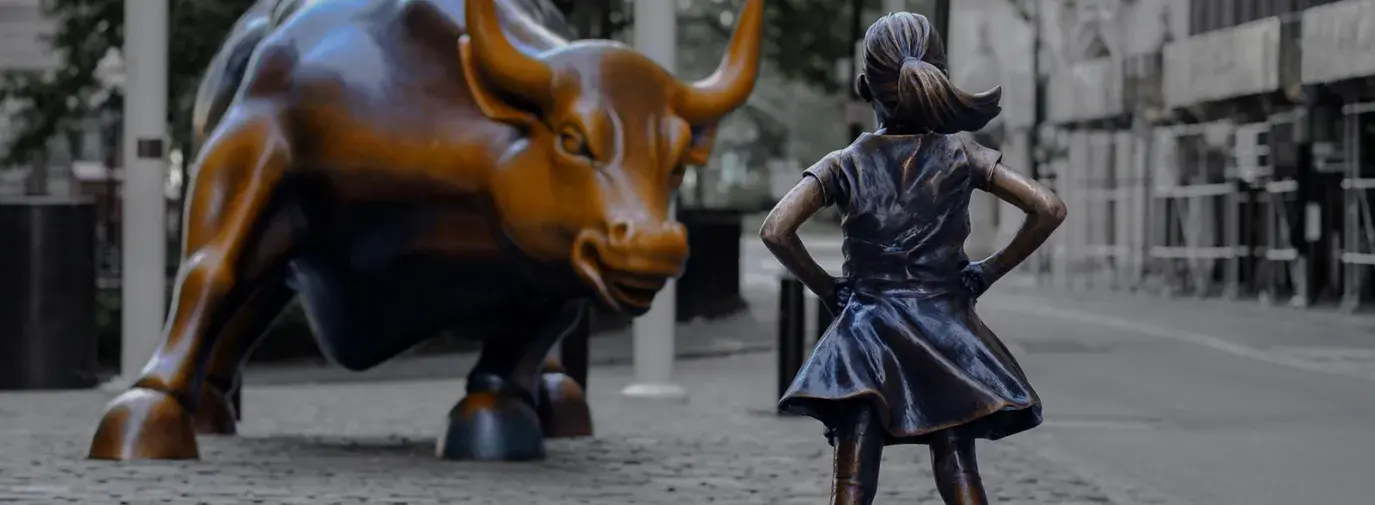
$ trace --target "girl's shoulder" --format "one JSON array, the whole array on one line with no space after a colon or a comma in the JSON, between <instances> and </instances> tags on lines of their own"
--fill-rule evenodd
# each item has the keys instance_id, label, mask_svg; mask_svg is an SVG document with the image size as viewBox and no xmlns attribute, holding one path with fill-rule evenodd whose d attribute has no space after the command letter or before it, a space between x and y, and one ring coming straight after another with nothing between
<instances>
[{"instance_id":1,"label":"girl's shoulder","mask_svg":"<svg viewBox=\"0 0 1375 505\"><path fill-rule=\"evenodd\" d=\"M957 171L967 171L976 188L985 189L991 184L992 176L1003 155L997 150L981 145L969 135L932 133L915 135L890 135L866 133L845 149L840 159L857 166L871 165L886 166L906 170L920 166L920 170Z\"/></svg>"},{"instance_id":2,"label":"girl's shoulder","mask_svg":"<svg viewBox=\"0 0 1375 505\"><path fill-rule=\"evenodd\" d=\"M894 150L909 150L913 149L930 150L965 150L965 143L964 136L955 134L928 133L924 134L895 134L869 133L865 132L858 137L845 149L863 152Z\"/></svg>"},{"instance_id":3,"label":"girl's shoulder","mask_svg":"<svg viewBox=\"0 0 1375 505\"><path fill-rule=\"evenodd\" d=\"M966 163L975 182L975 186L981 189L988 190L991 184L997 166L1002 160L1003 156L1000 151L982 145L970 137L961 136Z\"/></svg>"}]
</instances>

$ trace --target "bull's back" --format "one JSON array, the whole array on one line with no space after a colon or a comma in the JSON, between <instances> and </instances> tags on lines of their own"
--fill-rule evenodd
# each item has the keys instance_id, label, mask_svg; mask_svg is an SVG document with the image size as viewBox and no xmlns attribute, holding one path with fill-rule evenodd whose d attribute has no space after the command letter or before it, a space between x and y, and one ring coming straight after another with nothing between
<instances>
[{"instance_id":1,"label":"bull's back","mask_svg":"<svg viewBox=\"0 0 1375 505\"><path fill-rule=\"evenodd\" d=\"M198 142L203 141L213 130L233 102L248 73L251 58L271 35L275 44L288 45L296 55L313 53L324 45L346 46L377 33L403 33L417 39L429 38L453 41L464 32L464 0L339 0L328 2L312 2L308 0L257 0L239 19L207 68L194 101L193 126ZM559 37L572 39L571 29L563 15L550 0L497 0L514 7L537 25ZM373 30L359 30L359 23L370 25ZM335 53L346 55L351 52L337 47ZM295 24L286 23L299 17L307 19ZM380 26L400 30L374 30ZM419 30L432 33L410 33Z\"/></svg>"},{"instance_id":2,"label":"bull's back","mask_svg":"<svg viewBox=\"0 0 1375 505\"><path fill-rule=\"evenodd\" d=\"M272 27L272 13L283 0L258 0L237 21L223 44L208 66L196 94L193 111L193 128L198 142L202 142L218 123L234 97L244 77L251 56Z\"/></svg>"}]
</instances>

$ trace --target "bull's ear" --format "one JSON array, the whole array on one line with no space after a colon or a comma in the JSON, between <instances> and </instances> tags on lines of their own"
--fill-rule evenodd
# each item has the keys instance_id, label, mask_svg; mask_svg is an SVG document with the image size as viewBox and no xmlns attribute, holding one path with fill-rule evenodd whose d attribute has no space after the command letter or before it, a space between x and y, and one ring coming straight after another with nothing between
<instances>
[{"instance_id":1,"label":"bull's ear","mask_svg":"<svg viewBox=\"0 0 1375 505\"><path fill-rule=\"evenodd\" d=\"M708 163L715 140L717 129L717 122L712 124L701 126L692 126L691 131L692 137L683 158L683 165L702 166Z\"/></svg>"},{"instance_id":2,"label":"bull's ear","mask_svg":"<svg viewBox=\"0 0 1375 505\"><path fill-rule=\"evenodd\" d=\"M471 43L468 35L462 35L459 40L459 50L461 63L464 76L476 104L487 117L495 121L521 126L526 126L536 123L539 119L534 113L522 109L502 99L500 93L481 77L472 53Z\"/></svg>"}]
</instances>

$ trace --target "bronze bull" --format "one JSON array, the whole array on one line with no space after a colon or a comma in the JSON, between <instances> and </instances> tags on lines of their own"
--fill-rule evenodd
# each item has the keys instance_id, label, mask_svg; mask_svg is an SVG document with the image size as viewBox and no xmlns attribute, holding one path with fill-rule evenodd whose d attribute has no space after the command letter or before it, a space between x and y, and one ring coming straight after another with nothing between
<instances>
[{"instance_id":1,"label":"bronze bull","mask_svg":"<svg viewBox=\"0 0 1375 505\"><path fill-rule=\"evenodd\" d=\"M544 437L591 435L590 418L582 389L545 356L595 300L632 315L643 315L666 280L678 274L688 254L684 229L668 212L685 165L705 162L718 120L745 102L757 79L763 0L747 0L726 54L716 73L702 81L684 84L648 58L615 41L570 41L551 32L512 0L362 0L343 2L261 1L240 21L207 75L195 112L203 144L193 166L184 213L183 260L161 345L130 389L109 402L88 454L97 459L197 459L196 433L234 434L236 420L226 396L239 386L241 365L275 316L298 294L322 350L333 362L352 370L367 370L447 328L485 344L439 444L441 458L519 461L544 457Z\"/></svg>"}]
</instances>

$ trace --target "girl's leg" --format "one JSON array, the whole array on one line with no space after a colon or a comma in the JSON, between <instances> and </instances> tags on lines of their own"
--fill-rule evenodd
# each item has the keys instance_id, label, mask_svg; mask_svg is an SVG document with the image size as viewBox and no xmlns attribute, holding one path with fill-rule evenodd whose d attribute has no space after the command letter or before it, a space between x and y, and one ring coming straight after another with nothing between
<instances>
[{"instance_id":1,"label":"girl's leg","mask_svg":"<svg viewBox=\"0 0 1375 505\"><path fill-rule=\"evenodd\" d=\"M950 430L944 430L933 435L933 439L929 446L932 457L934 474L938 491L946 505L987 505L988 501L978 471L974 443L974 439L958 436Z\"/></svg>"},{"instance_id":2,"label":"girl's leg","mask_svg":"<svg viewBox=\"0 0 1375 505\"><path fill-rule=\"evenodd\" d=\"M844 419L834 430L834 458L832 498L831 505L871 505L876 493L882 451L884 442L883 429L873 408L866 402L858 402L851 407Z\"/></svg>"}]
</instances>

